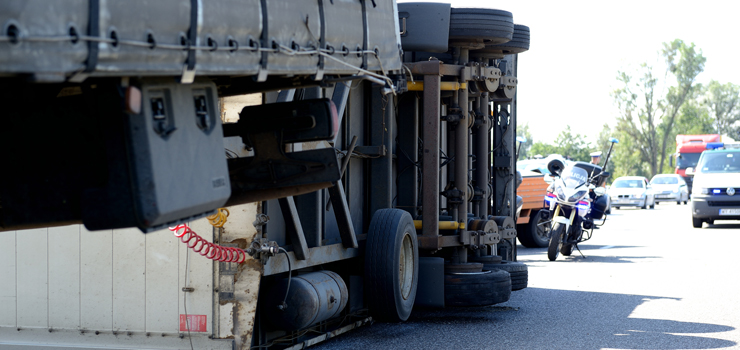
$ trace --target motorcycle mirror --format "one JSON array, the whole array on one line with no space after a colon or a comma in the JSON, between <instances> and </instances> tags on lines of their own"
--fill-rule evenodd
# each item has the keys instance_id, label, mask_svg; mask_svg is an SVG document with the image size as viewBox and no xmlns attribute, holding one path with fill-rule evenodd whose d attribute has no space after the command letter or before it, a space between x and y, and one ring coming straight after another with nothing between
<instances>
[{"instance_id":1,"label":"motorcycle mirror","mask_svg":"<svg viewBox=\"0 0 740 350\"><path fill-rule=\"evenodd\" d=\"M606 189L603 187L598 187L593 190L596 195L599 196L604 196L602 195L606 194Z\"/></svg>"},{"instance_id":2,"label":"motorcycle mirror","mask_svg":"<svg viewBox=\"0 0 740 350\"><path fill-rule=\"evenodd\" d=\"M552 184L554 182L554 178L550 175L549 174L545 174L544 177L544 181L548 184Z\"/></svg>"},{"instance_id":3,"label":"motorcycle mirror","mask_svg":"<svg viewBox=\"0 0 740 350\"><path fill-rule=\"evenodd\" d=\"M619 140L613 137L609 139L609 142L614 143L619 143Z\"/></svg>"},{"instance_id":4,"label":"motorcycle mirror","mask_svg":"<svg viewBox=\"0 0 740 350\"><path fill-rule=\"evenodd\" d=\"M525 137L521 136L517 136L516 139L517 142L522 143L526 143L527 141L527 139Z\"/></svg>"}]
</instances>

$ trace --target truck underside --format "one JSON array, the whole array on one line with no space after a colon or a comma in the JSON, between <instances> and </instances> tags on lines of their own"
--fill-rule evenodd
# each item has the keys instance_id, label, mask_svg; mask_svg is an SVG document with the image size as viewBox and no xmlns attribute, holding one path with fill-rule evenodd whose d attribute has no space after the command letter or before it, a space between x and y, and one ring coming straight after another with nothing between
<instances>
[{"instance_id":1,"label":"truck underside","mask_svg":"<svg viewBox=\"0 0 740 350\"><path fill-rule=\"evenodd\" d=\"M487 9L456 9L447 4L397 3L391 0L349 2L244 0L218 4L170 0L148 5L138 2L126 5L94 1L72 2L52 18L43 3L12 1L0 6L6 25L0 41L0 96L5 106L0 138L4 168L0 175L0 245L16 249L0 257L0 279L14 282L0 287L0 344L79 347L182 348L190 342L200 348L303 348L375 320L406 321L415 306L437 307L490 305L508 301L511 292L527 287L527 266L516 262L516 215L515 162L517 54L529 49L529 27L513 24L511 12ZM213 256L206 250L240 251L236 256ZM175 10L164 24L154 19Z\"/></svg>"}]
</instances>

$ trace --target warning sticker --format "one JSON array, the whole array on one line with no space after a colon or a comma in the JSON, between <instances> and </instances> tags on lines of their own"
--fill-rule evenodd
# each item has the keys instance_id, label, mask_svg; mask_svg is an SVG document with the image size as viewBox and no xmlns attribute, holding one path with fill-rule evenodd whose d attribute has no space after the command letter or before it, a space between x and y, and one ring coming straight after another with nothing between
<instances>
[{"instance_id":1,"label":"warning sticker","mask_svg":"<svg viewBox=\"0 0 740 350\"><path fill-rule=\"evenodd\" d=\"M180 314L180 331L186 332L189 329L190 332L207 332L207 315L190 315Z\"/></svg>"}]
</instances>

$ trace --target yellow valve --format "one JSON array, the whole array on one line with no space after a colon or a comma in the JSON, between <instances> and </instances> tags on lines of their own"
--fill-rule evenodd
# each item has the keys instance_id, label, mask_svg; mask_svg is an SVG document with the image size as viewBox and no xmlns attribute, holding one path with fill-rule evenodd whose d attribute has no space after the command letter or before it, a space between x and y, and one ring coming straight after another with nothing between
<instances>
[{"instance_id":1,"label":"yellow valve","mask_svg":"<svg viewBox=\"0 0 740 350\"><path fill-rule=\"evenodd\" d=\"M467 83L449 82L440 82L440 91L452 91L464 89L467 89ZM408 91L424 91L424 82L407 82Z\"/></svg>"},{"instance_id":2,"label":"yellow valve","mask_svg":"<svg viewBox=\"0 0 740 350\"><path fill-rule=\"evenodd\" d=\"M465 229L465 223L459 223L455 221L440 221L439 224L439 229L442 230L448 230ZM422 220L414 220L414 225L416 229L422 229Z\"/></svg>"}]
</instances>

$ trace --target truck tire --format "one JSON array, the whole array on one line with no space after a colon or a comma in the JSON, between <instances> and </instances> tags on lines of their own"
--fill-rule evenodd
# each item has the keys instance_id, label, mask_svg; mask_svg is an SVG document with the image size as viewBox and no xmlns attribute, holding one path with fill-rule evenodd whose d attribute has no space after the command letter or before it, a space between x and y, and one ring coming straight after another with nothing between
<instances>
[{"instance_id":1,"label":"truck tire","mask_svg":"<svg viewBox=\"0 0 740 350\"><path fill-rule=\"evenodd\" d=\"M449 40L469 40L474 41L481 40L489 45L505 43L512 39L514 31L513 16L511 12L491 9L473 8L452 8L450 15L450 23Z\"/></svg>"},{"instance_id":2,"label":"truck tire","mask_svg":"<svg viewBox=\"0 0 740 350\"><path fill-rule=\"evenodd\" d=\"M398 322L407 320L412 310L417 290L419 262L417 236L412 217L408 212L397 209L382 209L375 212L369 226L365 252L365 274L364 279L369 311L378 320L393 322Z\"/></svg>"},{"instance_id":3,"label":"truck tire","mask_svg":"<svg viewBox=\"0 0 740 350\"><path fill-rule=\"evenodd\" d=\"M511 291L517 291L526 288L528 284L528 268L526 264L518 262L504 260L500 263L484 264L484 270L501 270L506 271L510 274L511 282Z\"/></svg>"},{"instance_id":4,"label":"truck tire","mask_svg":"<svg viewBox=\"0 0 740 350\"><path fill-rule=\"evenodd\" d=\"M545 210L537 210L530 216L530 220L528 224L517 225L517 236L522 245L528 248L543 248L548 246L549 238L551 227L549 224L539 225L541 223L547 221L544 217ZM520 226L524 228L521 233L519 231Z\"/></svg>"},{"instance_id":5,"label":"truck tire","mask_svg":"<svg viewBox=\"0 0 740 350\"><path fill-rule=\"evenodd\" d=\"M449 273L444 275L444 290L445 306L456 306L461 307L494 305L508 301L510 297L512 285L509 273L503 270L485 270L481 272L471 273Z\"/></svg>"},{"instance_id":6,"label":"truck tire","mask_svg":"<svg viewBox=\"0 0 740 350\"><path fill-rule=\"evenodd\" d=\"M562 241L565 234L565 226L560 223L555 223L553 226L552 232L549 243L548 250L548 259L551 261L555 261L559 254L562 247Z\"/></svg>"}]
</instances>

